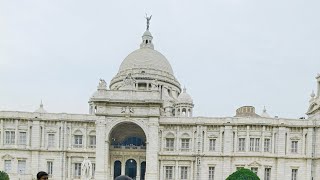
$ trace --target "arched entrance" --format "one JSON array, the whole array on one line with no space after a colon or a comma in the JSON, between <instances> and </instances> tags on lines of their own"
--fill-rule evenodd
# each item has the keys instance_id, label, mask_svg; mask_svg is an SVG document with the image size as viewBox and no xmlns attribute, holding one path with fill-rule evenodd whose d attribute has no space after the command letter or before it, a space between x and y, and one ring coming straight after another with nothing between
<instances>
[{"instance_id":1,"label":"arched entrance","mask_svg":"<svg viewBox=\"0 0 320 180\"><path fill-rule=\"evenodd\" d=\"M145 161L141 163L141 174L140 172L141 175L140 180L145 180L145 176L146 166L146 162Z\"/></svg>"},{"instance_id":2,"label":"arched entrance","mask_svg":"<svg viewBox=\"0 0 320 180\"><path fill-rule=\"evenodd\" d=\"M121 163L118 159L116 162L115 160L114 167L114 178L115 178L121 175Z\"/></svg>"},{"instance_id":3,"label":"arched entrance","mask_svg":"<svg viewBox=\"0 0 320 180\"><path fill-rule=\"evenodd\" d=\"M136 180L145 179L146 163L146 136L142 128L136 124L131 122L124 122L118 124L111 130L109 138L110 146L109 150L110 154L110 161L112 165L110 171L112 172L111 177L115 178L120 175L126 175Z\"/></svg>"},{"instance_id":4,"label":"arched entrance","mask_svg":"<svg viewBox=\"0 0 320 180\"><path fill-rule=\"evenodd\" d=\"M134 159L130 159L126 161L125 174L126 175L134 179L136 179L137 171L137 164L135 160Z\"/></svg>"}]
</instances>

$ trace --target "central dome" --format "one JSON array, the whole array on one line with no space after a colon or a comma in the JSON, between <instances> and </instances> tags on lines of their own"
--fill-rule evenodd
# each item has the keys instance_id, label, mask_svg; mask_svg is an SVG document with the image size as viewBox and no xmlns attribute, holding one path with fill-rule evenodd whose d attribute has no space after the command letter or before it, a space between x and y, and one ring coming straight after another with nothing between
<instances>
[{"instance_id":1,"label":"central dome","mask_svg":"<svg viewBox=\"0 0 320 180\"><path fill-rule=\"evenodd\" d=\"M171 66L167 59L159 52L153 49L149 48L142 48L137 50L136 50L129 54L124 60L120 66L119 71L119 73L125 71L133 69L150 69L159 71L163 71L173 75L173 71Z\"/></svg>"}]
</instances>

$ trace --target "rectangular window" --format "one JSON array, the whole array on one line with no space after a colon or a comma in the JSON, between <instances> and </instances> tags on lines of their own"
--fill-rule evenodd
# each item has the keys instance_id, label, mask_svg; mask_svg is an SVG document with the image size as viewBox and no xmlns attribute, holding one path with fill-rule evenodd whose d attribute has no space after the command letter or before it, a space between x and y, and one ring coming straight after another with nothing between
<instances>
[{"instance_id":1,"label":"rectangular window","mask_svg":"<svg viewBox=\"0 0 320 180\"><path fill-rule=\"evenodd\" d=\"M173 151L174 149L174 139L172 138L166 138L166 149L169 151Z\"/></svg>"},{"instance_id":2,"label":"rectangular window","mask_svg":"<svg viewBox=\"0 0 320 180\"><path fill-rule=\"evenodd\" d=\"M48 134L48 147L54 147L55 145L55 134Z\"/></svg>"},{"instance_id":3,"label":"rectangular window","mask_svg":"<svg viewBox=\"0 0 320 180\"><path fill-rule=\"evenodd\" d=\"M49 176L52 176L53 172L53 162L52 161L48 161L47 164L47 172Z\"/></svg>"},{"instance_id":4,"label":"rectangular window","mask_svg":"<svg viewBox=\"0 0 320 180\"><path fill-rule=\"evenodd\" d=\"M19 145L26 145L26 138L27 140L26 136L26 132L19 132Z\"/></svg>"},{"instance_id":5,"label":"rectangular window","mask_svg":"<svg viewBox=\"0 0 320 180\"><path fill-rule=\"evenodd\" d=\"M216 139L210 139L209 142L209 151L215 151L216 141Z\"/></svg>"},{"instance_id":6,"label":"rectangular window","mask_svg":"<svg viewBox=\"0 0 320 180\"><path fill-rule=\"evenodd\" d=\"M259 152L260 150L260 138L256 138L255 141L255 152Z\"/></svg>"},{"instance_id":7,"label":"rectangular window","mask_svg":"<svg viewBox=\"0 0 320 180\"><path fill-rule=\"evenodd\" d=\"M188 179L188 167L182 166L181 169L181 179L183 180Z\"/></svg>"},{"instance_id":8,"label":"rectangular window","mask_svg":"<svg viewBox=\"0 0 320 180\"><path fill-rule=\"evenodd\" d=\"M239 143L238 150L241 151L245 151L245 138L239 138Z\"/></svg>"},{"instance_id":9,"label":"rectangular window","mask_svg":"<svg viewBox=\"0 0 320 180\"><path fill-rule=\"evenodd\" d=\"M209 167L209 180L214 180L214 176L215 168L213 167Z\"/></svg>"},{"instance_id":10,"label":"rectangular window","mask_svg":"<svg viewBox=\"0 0 320 180\"><path fill-rule=\"evenodd\" d=\"M4 163L4 171L8 173L12 172L11 171L11 160L5 160Z\"/></svg>"},{"instance_id":11,"label":"rectangular window","mask_svg":"<svg viewBox=\"0 0 320 180\"><path fill-rule=\"evenodd\" d=\"M291 146L291 152L293 153L297 153L298 151L298 141L292 141Z\"/></svg>"},{"instance_id":12,"label":"rectangular window","mask_svg":"<svg viewBox=\"0 0 320 180\"><path fill-rule=\"evenodd\" d=\"M18 174L25 174L26 170L26 160L18 160Z\"/></svg>"},{"instance_id":13,"label":"rectangular window","mask_svg":"<svg viewBox=\"0 0 320 180\"><path fill-rule=\"evenodd\" d=\"M190 139L181 139L181 150L184 151L188 151L189 149L189 145Z\"/></svg>"},{"instance_id":14,"label":"rectangular window","mask_svg":"<svg viewBox=\"0 0 320 180\"><path fill-rule=\"evenodd\" d=\"M259 152L260 148L260 138L250 138L250 143L249 150L253 152Z\"/></svg>"},{"instance_id":15,"label":"rectangular window","mask_svg":"<svg viewBox=\"0 0 320 180\"><path fill-rule=\"evenodd\" d=\"M249 149L250 151L254 151L254 143L255 145L254 141L255 139L254 138L250 138L250 144Z\"/></svg>"},{"instance_id":16,"label":"rectangular window","mask_svg":"<svg viewBox=\"0 0 320 180\"><path fill-rule=\"evenodd\" d=\"M6 131L5 134L6 138L5 136L5 144L15 144L15 131Z\"/></svg>"},{"instance_id":17,"label":"rectangular window","mask_svg":"<svg viewBox=\"0 0 320 180\"><path fill-rule=\"evenodd\" d=\"M256 167L251 167L251 171L255 173L257 175L258 172L258 168Z\"/></svg>"},{"instance_id":18,"label":"rectangular window","mask_svg":"<svg viewBox=\"0 0 320 180\"><path fill-rule=\"evenodd\" d=\"M264 180L271 180L271 168L265 168L264 176Z\"/></svg>"},{"instance_id":19,"label":"rectangular window","mask_svg":"<svg viewBox=\"0 0 320 180\"><path fill-rule=\"evenodd\" d=\"M75 163L74 166L74 177L80 177L81 175L81 163Z\"/></svg>"},{"instance_id":20,"label":"rectangular window","mask_svg":"<svg viewBox=\"0 0 320 180\"><path fill-rule=\"evenodd\" d=\"M166 180L172 180L173 178L173 166L166 166L165 169L165 176Z\"/></svg>"},{"instance_id":21,"label":"rectangular window","mask_svg":"<svg viewBox=\"0 0 320 180\"><path fill-rule=\"evenodd\" d=\"M292 169L292 173L291 178L292 176L291 180L297 180L298 169Z\"/></svg>"},{"instance_id":22,"label":"rectangular window","mask_svg":"<svg viewBox=\"0 0 320 180\"><path fill-rule=\"evenodd\" d=\"M92 177L96 176L95 175L95 163L92 163Z\"/></svg>"},{"instance_id":23,"label":"rectangular window","mask_svg":"<svg viewBox=\"0 0 320 180\"><path fill-rule=\"evenodd\" d=\"M96 146L96 136L92 135L90 135L89 138L89 147L91 148L95 148Z\"/></svg>"},{"instance_id":24,"label":"rectangular window","mask_svg":"<svg viewBox=\"0 0 320 180\"><path fill-rule=\"evenodd\" d=\"M82 137L84 136L80 135L74 135L74 147L77 148L81 148L82 146Z\"/></svg>"},{"instance_id":25,"label":"rectangular window","mask_svg":"<svg viewBox=\"0 0 320 180\"><path fill-rule=\"evenodd\" d=\"M264 139L264 152L271 152L271 140L269 139Z\"/></svg>"}]
</instances>

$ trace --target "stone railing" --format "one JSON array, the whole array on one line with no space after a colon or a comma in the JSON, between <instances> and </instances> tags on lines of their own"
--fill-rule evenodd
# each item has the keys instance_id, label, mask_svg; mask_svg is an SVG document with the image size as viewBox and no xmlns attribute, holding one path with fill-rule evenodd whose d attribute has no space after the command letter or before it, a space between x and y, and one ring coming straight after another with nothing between
<instances>
[{"instance_id":1,"label":"stone railing","mask_svg":"<svg viewBox=\"0 0 320 180\"><path fill-rule=\"evenodd\" d=\"M111 148L116 149L139 149L142 150L140 149L145 150L146 148L146 146L142 146L128 145L111 145Z\"/></svg>"}]
</instances>

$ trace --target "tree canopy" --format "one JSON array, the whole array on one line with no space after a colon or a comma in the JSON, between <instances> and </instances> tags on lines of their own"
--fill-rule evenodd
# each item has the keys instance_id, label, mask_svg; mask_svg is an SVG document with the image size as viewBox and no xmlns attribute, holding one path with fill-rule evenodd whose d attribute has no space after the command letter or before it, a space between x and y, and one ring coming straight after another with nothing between
<instances>
[{"instance_id":1,"label":"tree canopy","mask_svg":"<svg viewBox=\"0 0 320 180\"><path fill-rule=\"evenodd\" d=\"M248 169L242 168L238 170L237 171L230 175L229 176L226 180L260 180L260 179L255 173Z\"/></svg>"},{"instance_id":2,"label":"tree canopy","mask_svg":"<svg viewBox=\"0 0 320 180\"><path fill-rule=\"evenodd\" d=\"M3 171L0 171L0 180L9 180L9 177L7 173Z\"/></svg>"}]
</instances>

